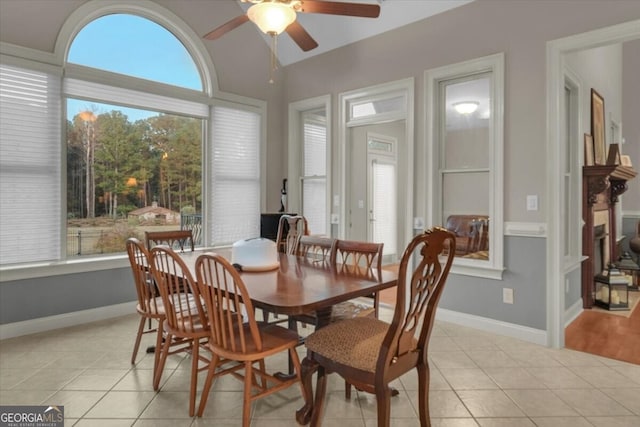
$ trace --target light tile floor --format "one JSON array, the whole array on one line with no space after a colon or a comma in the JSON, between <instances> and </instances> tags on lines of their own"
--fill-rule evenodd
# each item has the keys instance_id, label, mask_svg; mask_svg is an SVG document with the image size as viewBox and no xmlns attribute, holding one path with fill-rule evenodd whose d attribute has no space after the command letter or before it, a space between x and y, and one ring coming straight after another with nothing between
<instances>
[{"instance_id":1,"label":"light tile floor","mask_svg":"<svg viewBox=\"0 0 640 427\"><path fill-rule=\"evenodd\" d=\"M565 426L640 427L640 366L564 349L552 349L448 323L437 322L433 331L430 348L431 371L430 402L433 427L561 427ZM147 426L160 427L212 426L223 427L241 425L242 384L228 376L216 382L202 418L188 418L189 356L171 356L165 369L161 390L154 392L151 385L153 356L143 350L154 341L152 334L145 335L135 367L129 363L138 320L137 314L115 319L6 340L0 342L0 405L64 405L66 426L91 427ZM328 387L328 398L324 421L326 426L359 427L376 425L376 404L373 395L355 393L350 402L344 399L344 382L333 374ZM299 388L294 387L258 401L253 406L252 425L263 427L297 427L293 413L302 405ZM392 399L392 427L417 427L417 380L415 374L407 374L393 384L401 393ZM283 354L268 362L274 370L286 369L286 358ZM206 376L203 372L199 378L199 391ZM391 310L383 310L382 316L388 316Z\"/></svg>"}]
</instances>

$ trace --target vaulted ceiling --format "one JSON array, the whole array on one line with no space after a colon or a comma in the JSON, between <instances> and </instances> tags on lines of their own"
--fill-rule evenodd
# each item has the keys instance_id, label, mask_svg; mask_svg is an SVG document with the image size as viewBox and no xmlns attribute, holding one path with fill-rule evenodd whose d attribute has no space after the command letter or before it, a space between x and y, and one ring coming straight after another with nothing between
<instances>
[{"instance_id":1,"label":"vaulted ceiling","mask_svg":"<svg viewBox=\"0 0 640 427\"><path fill-rule=\"evenodd\" d=\"M381 9L379 18L362 18L322 14L302 13L297 13L297 20L318 43L318 47L305 53L284 33L279 36L277 42L277 53L280 63L285 66L363 39L374 36L466 4L474 0L349 0L349 2L366 3L378 3ZM244 14L252 4L236 0L238 7L238 15ZM262 34L266 43L270 43L270 37ZM215 22L211 29L225 22ZM254 25L256 32L261 31Z\"/></svg>"}]
</instances>

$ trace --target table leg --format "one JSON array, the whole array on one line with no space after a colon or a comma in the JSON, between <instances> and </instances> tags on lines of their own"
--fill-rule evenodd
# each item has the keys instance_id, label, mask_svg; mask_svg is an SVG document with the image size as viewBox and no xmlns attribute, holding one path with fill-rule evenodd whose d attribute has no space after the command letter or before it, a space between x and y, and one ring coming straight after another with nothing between
<instances>
[{"instance_id":1,"label":"table leg","mask_svg":"<svg viewBox=\"0 0 640 427\"><path fill-rule=\"evenodd\" d=\"M325 326L329 325L331 319L332 307L330 306L317 310L316 313L316 321L315 330L317 330Z\"/></svg>"}]
</instances>

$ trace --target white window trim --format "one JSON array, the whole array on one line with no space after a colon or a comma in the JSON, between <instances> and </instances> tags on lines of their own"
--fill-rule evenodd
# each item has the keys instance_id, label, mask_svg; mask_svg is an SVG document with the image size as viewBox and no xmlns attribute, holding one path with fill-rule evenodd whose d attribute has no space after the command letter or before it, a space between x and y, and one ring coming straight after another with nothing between
<instances>
[{"instance_id":1,"label":"white window trim","mask_svg":"<svg viewBox=\"0 0 640 427\"><path fill-rule=\"evenodd\" d=\"M288 110L288 166L287 170L288 176L287 187L287 212L300 212L302 205L302 187L301 183L303 151L303 123L300 118L303 112L322 108L325 110L327 143L326 148L326 191L327 221L326 225L327 235L331 230L330 219L332 211L331 197L332 187L331 173L332 169L332 145L331 141L332 129L332 121L331 98L329 94L290 103Z\"/></svg>"},{"instance_id":2,"label":"white window trim","mask_svg":"<svg viewBox=\"0 0 640 427\"><path fill-rule=\"evenodd\" d=\"M563 70L565 82L564 87L569 86L573 96L569 101L576 121L568 125L572 128L571 134L576 139L565 142L569 145L571 157L571 170L569 174L562 174L563 176L569 175L570 189L565 188L563 179L562 189L563 193L560 199L565 200L568 192L571 198L569 205L569 212L565 212L562 216L564 219L562 228L569 227L569 240L562 243L568 246L568 255L564 255L564 270L568 272L580 267L580 263L583 259L582 253L582 229L583 225L581 207L582 193L581 189L582 177L582 168L584 161L584 145L583 134L579 131L583 128L581 107L585 98L584 88L580 76L565 65ZM561 166L565 164L564 154L566 149L560 151L563 158L560 162ZM560 121L565 129L564 116ZM564 231L561 235L565 235Z\"/></svg>"},{"instance_id":3,"label":"white window trim","mask_svg":"<svg viewBox=\"0 0 640 427\"><path fill-rule=\"evenodd\" d=\"M490 138L491 150L489 158L490 180L490 210L489 214L491 221L489 241L491 246L489 260L474 260L455 257L451 272L457 274L481 277L490 279L501 280L504 270L503 241L504 237L503 200L503 177L504 173L503 154L504 110L504 53L500 53L489 56L428 70L424 72L425 86L425 136L426 146L424 163L427 167L426 181L427 195L424 210L427 216L427 224L434 225L440 220L438 212L440 205L439 153L437 111L438 113L439 82L481 72L492 72L492 126L490 126Z\"/></svg>"},{"instance_id":4,"label":"white window trim","mask_svg":"<svg viewBox=\"0 0 640 427\"><path fill-rule=\"evenodd\" d=\"M414 154L415 150L414 129L414 78L409 78L341 93L339 96L338 125L341 191L340 198L340 211L338 231L338 237L342 238L346 237L347 199L347 151L348 129L357 126L400 120L405 120L405 134L407 146L406 162L407 168L405 183L398 181L398 185L403 185L408 196L406 209L405 228L401 246L406 246L411 240L413 236L414 190ZM403 111L386 112L355 119L351 117L351 106L360 103L397 97L402 96L405 102Z\"/></svg>"}]
</instances>

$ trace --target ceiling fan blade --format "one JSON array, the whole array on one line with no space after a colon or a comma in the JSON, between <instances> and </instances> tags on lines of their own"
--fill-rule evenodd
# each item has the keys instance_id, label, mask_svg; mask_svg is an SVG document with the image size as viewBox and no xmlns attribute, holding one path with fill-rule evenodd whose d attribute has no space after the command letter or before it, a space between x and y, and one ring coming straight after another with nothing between
<instances>
[{"instance_id":1,"label":"ceiling fan blade","mask_svg":"<svg viewBox=\"0 0 640 427\"><path fill-rule=\"evenodd\" d=\"M245 14L246 15L241 15L237 17L218 27L205 35L204 39L210 40L214 40L220 37L230 31L236 28L246 22L249 21L249 17Z\"/></svg>"},{"instance_id":2,"label":"ceiling fan blade","mask_svg":"<svg viewBox=\"0 0 640 427\"><path fill-rule=\"evenodd\" d=\"M380 13L380 6L375 4L350 3L346 2L318 1L312 0L303 0L299 10L299 12L310 13L315 13L340 15L360 17L377 18Z\"/></svg>"},{"instance_id":3,"label":"ceiling fan blade","mask_svg":"<svg viewBox=\"0 0 640 427\"><path fill-rule=\"evenodd\" d=\"M316 48L318 44L309 34L297 21L293 21L285 30L287 33L300 48L305 52Z\"/></svg>"}]
</instances>

